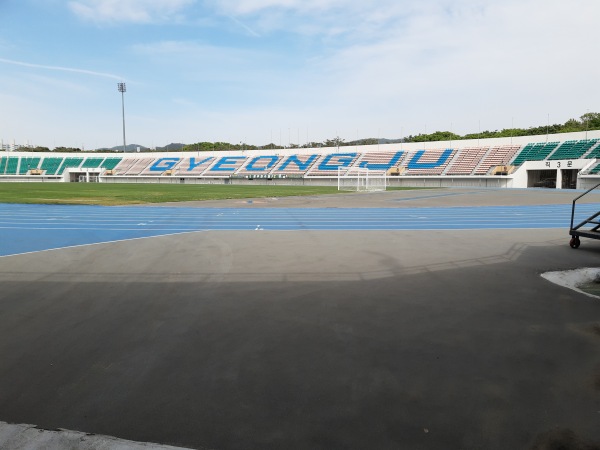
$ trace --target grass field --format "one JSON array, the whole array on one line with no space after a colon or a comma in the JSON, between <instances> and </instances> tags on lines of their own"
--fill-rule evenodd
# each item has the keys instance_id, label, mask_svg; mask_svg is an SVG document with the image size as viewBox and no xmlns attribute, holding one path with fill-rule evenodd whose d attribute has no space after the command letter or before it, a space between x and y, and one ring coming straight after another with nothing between
<instances>
[{"instance_id":1,"label":"grass field","mask_svg":"<svg viewBox=\"0 0 600 450\"><path fill-rule=\"evenodd\" d=\"M115 205L145 204L152 203L210 200L318 195L338 193L337 187L308 186L250 185L214 185L146 184L60 183L35 183L0 183L0 203L53 204L74 204Z\"/></svg>"},{"instance_id":2,"label":"grass field","mask_svg":"<svg viewBox=\"0 0 600 450\"><path fill-rule=\"evenodd\" d=\"M57 183L0 183L0 203L56 204L77 204L120 205L209 200L248 198L298 196L332 194L339 192L335 187L301 186L274 186L210 185L151 184Z\"/></svg>"}]
</instances>

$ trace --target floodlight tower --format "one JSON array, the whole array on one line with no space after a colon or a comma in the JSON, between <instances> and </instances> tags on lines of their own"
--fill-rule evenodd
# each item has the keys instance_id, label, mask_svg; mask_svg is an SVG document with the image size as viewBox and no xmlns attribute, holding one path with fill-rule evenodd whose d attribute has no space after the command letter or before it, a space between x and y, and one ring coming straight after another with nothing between
<instances>
[{"instance_id":1,"label":"floodlight tower","mask_svg":"<svg viewBox=\"0 0 600 450\"><path fill-rule=\"evenodd\" d=\"M126 91L126 84L123 82L119 82L118 85L118 91L121 92L122 96L122 111L123 133L123 152L127 151L126 150L126 142L125 123L124 102L124 94Z\"/></svg>"}]
</instances>

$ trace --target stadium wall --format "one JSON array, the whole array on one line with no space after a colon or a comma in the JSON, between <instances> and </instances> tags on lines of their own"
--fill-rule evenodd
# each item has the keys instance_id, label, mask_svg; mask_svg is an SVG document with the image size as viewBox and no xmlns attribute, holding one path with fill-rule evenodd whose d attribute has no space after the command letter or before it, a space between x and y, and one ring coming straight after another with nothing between
<instances>
[{"instance_id":1,"label":"stadium wall","mask_svg":"<svg viewBox=\"0 0 600 450\"><path fill-rule=\"evenodd\" d=\"M433 187L531 187L544 177L554 177L558 189L564 186L584 188L600 183L600 170L593 169L599 160L585 156L597 155L600 145L595 143L579 157L558 160L550 155L565 142L600 140L600 130L585 132L493 139L387 144L360 146L210 152L120 153L106 153L88 152L76 153L0 152L0 181L38 181L46 182L95 181L108 183L231 184L337 185L337 167L364 167L376 169L398 169L388 179L390 186ZM511 168L509 173L493 174L491 168L485 174L474 169L492 154L500 148L512 148L511 161L527 147L535 143L539 146L549 146L554 148L543 160L526 160ZM467 162L469 174L460 174L460 164L469 158L477 160ZM304 169L291 174L276 168L294 166ZM102 160L113 160L114 166L100 165ZM50 169L52 160L59 166ZM90 167L94 161L98 162L98 166Z\"/></svg>"}]
</instances>

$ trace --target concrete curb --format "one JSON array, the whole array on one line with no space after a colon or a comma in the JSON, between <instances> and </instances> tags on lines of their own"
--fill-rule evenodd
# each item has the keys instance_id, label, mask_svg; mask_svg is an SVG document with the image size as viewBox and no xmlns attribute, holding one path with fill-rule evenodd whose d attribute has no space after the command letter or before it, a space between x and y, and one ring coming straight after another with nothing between
<instances>
[{"instance_id":1,"label":"concrete curb","mask_svg":"<svg viewBox=\"0 0 600 450\"><path fill-rule=\"evenodd\" d=\"M587 293L579 289L578 286L592 281L596 279L600 276L600 268L582 268L573 270L548 272L541 274L542 277L549 281L559 285L573 290L593 298L600 298L599 296Z\"/></svg>"}]
</instances>

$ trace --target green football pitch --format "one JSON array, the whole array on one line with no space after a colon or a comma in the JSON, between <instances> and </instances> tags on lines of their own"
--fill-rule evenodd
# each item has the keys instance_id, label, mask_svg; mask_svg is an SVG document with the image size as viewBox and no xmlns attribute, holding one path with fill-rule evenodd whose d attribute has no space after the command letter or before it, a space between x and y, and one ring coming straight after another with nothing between
<instances>
[{"instance_id":1,"label":"green football pitch","mask_svg":"<svg viewBox=\"0 0 600 450\"><path fill-rule=\"evenodd\" d=\"M338 193L337 187L307 186L255 185L153 184L83 183L14 183L0 183L0 203L57 204L73 204L122 205L211 200L277 197L322 195Z\"/></svg>"},{"instance_id":2,"label":"green football pitch","mask_svg":"<svg viewBox=\"0 0 600 450\"><path fill-rule=\"evenodd\" d=\"M7 203L68 204L120 205L229 199L244 198L275 197L333 194L338 192L336 187L271 186L225 185L208 185L198 184L190 185L168 184L68 183L0 183L0 202Z\"/></svg>"}]
</instances>

